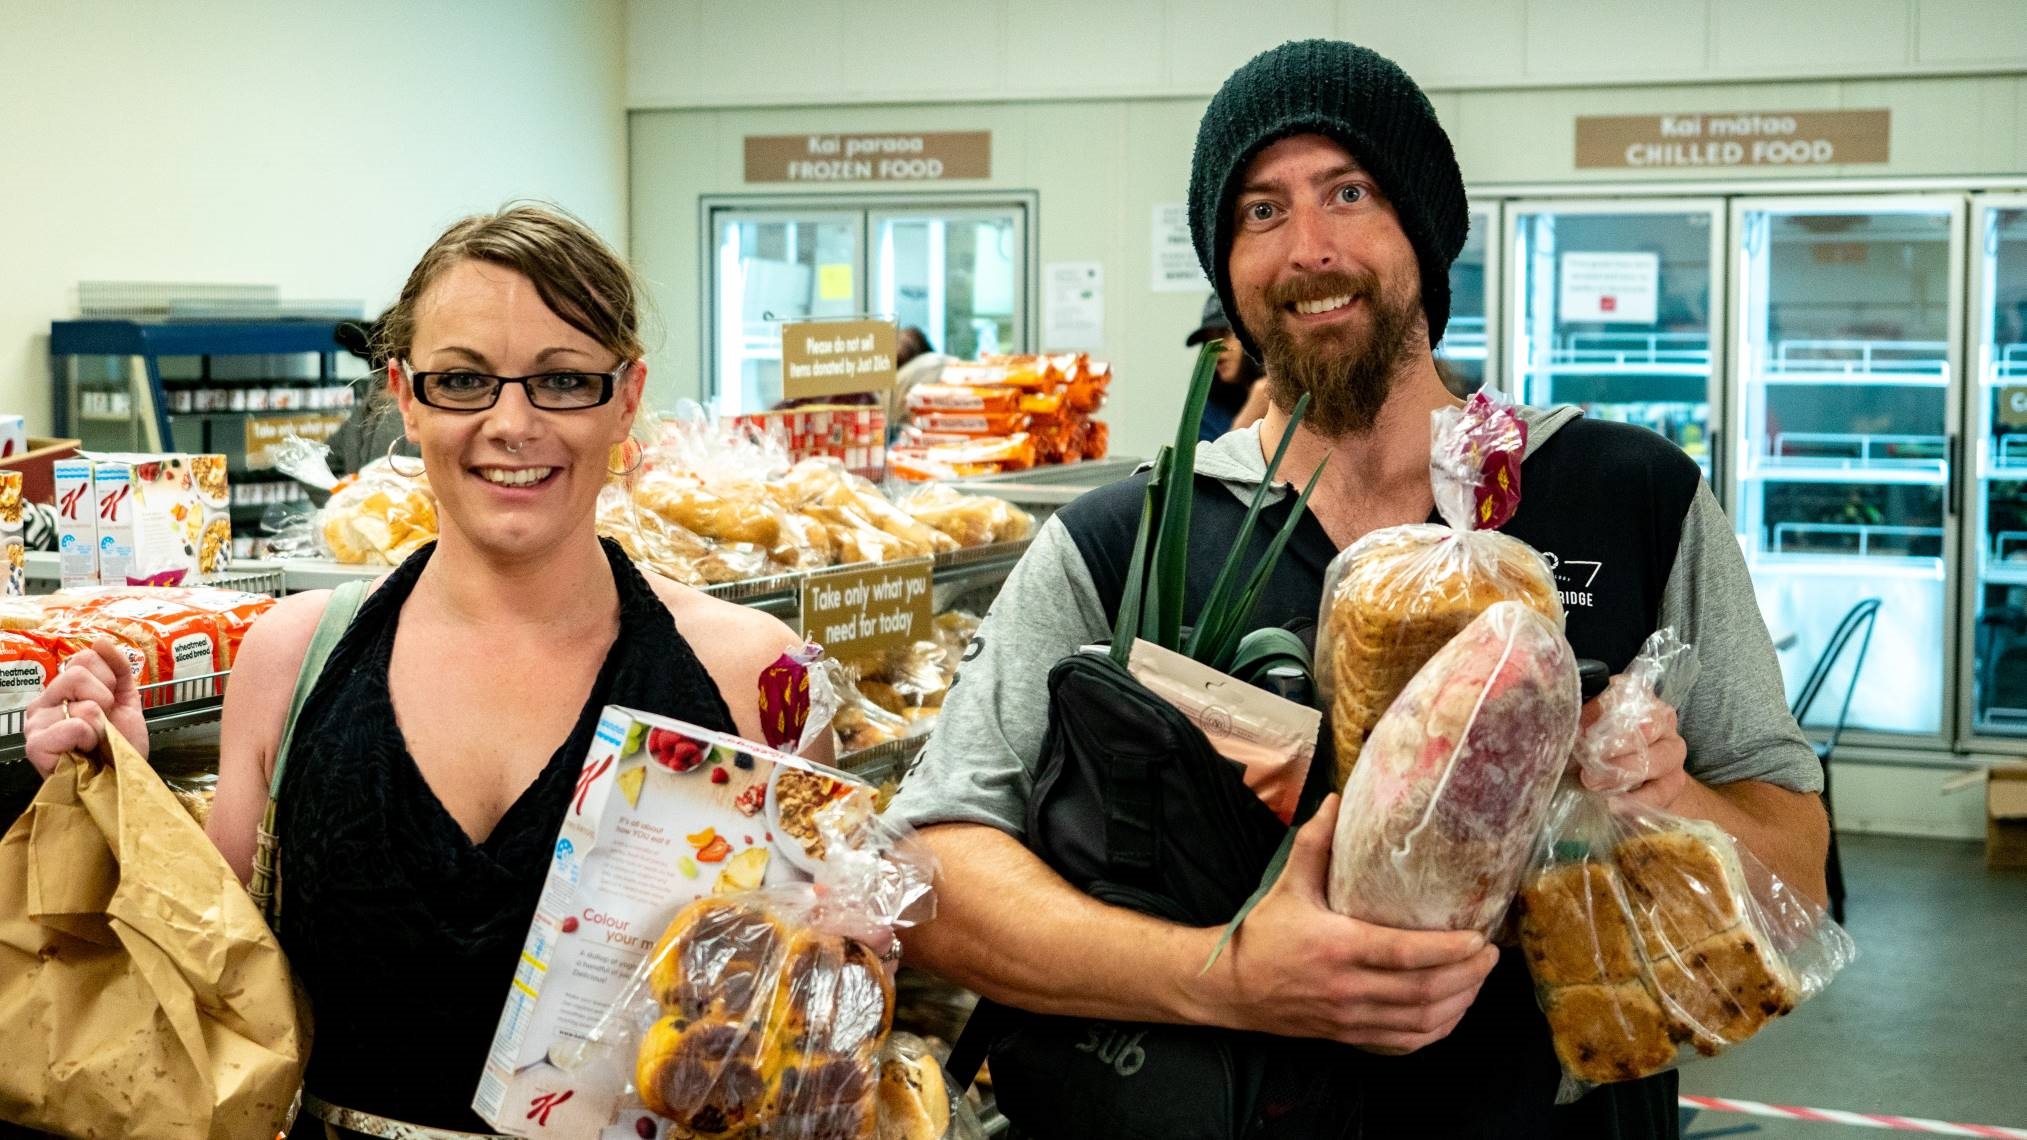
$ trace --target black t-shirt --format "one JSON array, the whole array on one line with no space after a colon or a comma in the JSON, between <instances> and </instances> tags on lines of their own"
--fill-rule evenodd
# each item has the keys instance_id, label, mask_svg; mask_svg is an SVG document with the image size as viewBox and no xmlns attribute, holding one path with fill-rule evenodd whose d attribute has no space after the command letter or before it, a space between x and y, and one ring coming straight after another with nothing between
<instances>
[{"instance_id":1,"label":"black t-shirt","mask_svg":"<svg viewBox=\"0 0 2027 1140\"><path fill-rule=\"evenodd\" d=\"M1702 478L1697 466L1667 440L1643 428L1577 419L1550 436L1524 463L1521 506L1502 530L1541 551L1554 567L1567 615L1567 638L1578 656L1604 660L1615 674L1624 670L1654 628L1686 515ZM1365 1137L1638 1138L1679 1136L1674 1073L1599 1088L1566 1107L1553 1104L1560 1073L1519 952L1508 949L1458 1029L1446 1039L1407 1057L1359 1056ZM1141 509L1145 475L1084 495L1058 514L1082 556L1109 617L1116 614ZM1315 621L1328 568L1338 551L1314 517L1303 519L1271 578L1251 625L1264 627ZM1184 620L1193 621L1243 520L1246 505L1214 478L1196 477ZM1248 555L1260 556L1292 508L1291 494L1264 511Z\"/></svg>"}]
</instances>

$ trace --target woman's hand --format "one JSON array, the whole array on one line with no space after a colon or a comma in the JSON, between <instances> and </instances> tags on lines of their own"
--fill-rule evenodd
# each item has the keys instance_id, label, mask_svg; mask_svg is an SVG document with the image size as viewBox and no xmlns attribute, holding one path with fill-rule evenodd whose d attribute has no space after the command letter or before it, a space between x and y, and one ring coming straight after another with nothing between
<instances>
[{"instance_id":1,"label":"woman's hand","mask_svg":"<svg viewBox=\"0 0 2027 1140\"><path fill-rule=\"evenodd\" d=\"M70 752L89 755L97 751L105 738L104 725L109 722L146 758L148 740L140 696L128 660L113 641L99 637L89 649L70 657L41 695L29 705L24 719L26 756L42 777L49 777L61 757Z\"/></svg>"}]
</instances>

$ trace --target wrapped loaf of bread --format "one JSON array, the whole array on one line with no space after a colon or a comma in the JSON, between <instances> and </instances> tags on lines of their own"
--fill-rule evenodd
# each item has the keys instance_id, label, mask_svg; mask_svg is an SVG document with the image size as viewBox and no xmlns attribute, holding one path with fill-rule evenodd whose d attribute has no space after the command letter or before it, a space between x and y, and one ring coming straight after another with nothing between
<instances>
[{"instance_id":1,"label":"wrapped loaf of bread","mask_svg":"<svg viewBox=\"0 0 2027 1140\"><path fill-rule=\"evenodd\" d=\"M1592 1085L1638 1079L1674 1067L1687 1057L1714 1055L1746 1040L1823 988L1856 954L1846 932L1751 859L1717 826L1647 809L1626 798L1599 795L1569 783L1558 793L1518 901L1518 934L1566 1081L1558 1099L1567 1102Z\"/></svg>"},{"instance_id":2,"label":"wrapped loaf of bread","mask_svg":"<svg viewBox=\"0 0 2027 1140\"><path fill-rule=\"evenodd\" d=\"M1416 673L1375 726L1345 790L1333 843L1328 903L1336 912L1396 929L1496 931L1527 866L1577 730L1580 690L1575 660L1557 625L1522 602L1497 601L1471 622Z\"/></svg>"},{"instance_id":3,"label":"wrapped loaf of bread","mask_svg":"<svg viewBox=\"0 0 2027 1140\"><path fill-rule=\"evenodd\" d=\"M1513 411L1480 394L1462 408L1441 408L1432 418L1431 479L1439 512L1449 525L1415 524L1374 530L1341 553L1330 567L1319 624L1318 678L1332 726L1339 787L1344 785L1377 721L1425 662L1496 601L1522 602L1561 630L1564 617L1553 574L1543 557L1525 543L1495 531L1517 510L1526 427Z\"/></svg>"}]
</instances>

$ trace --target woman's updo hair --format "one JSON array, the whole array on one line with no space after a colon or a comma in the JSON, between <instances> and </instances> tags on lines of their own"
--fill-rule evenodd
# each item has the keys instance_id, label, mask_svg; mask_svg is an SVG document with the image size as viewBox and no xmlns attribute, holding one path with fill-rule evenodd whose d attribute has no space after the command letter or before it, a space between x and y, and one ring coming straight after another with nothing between
<instances>
[{"instance_id":1,"label":"woman's updo hair","mask_svg":"<svg viewBox=\"0 0 2027 1140\"><path fill-rule=\"evenodd\" d=\"M546 306L566 322L627 362L641 359L646 352L641 340L639 286L629 266L587 224L555 206L533 203L512 203L498 212L467 217L453 224L430 246L413 269L395 304L383 314L377 347L381 359L405 360L412 350L417 302L448 268L464 259L512 268L529 279Z\"/></svg>"}]
</instances>

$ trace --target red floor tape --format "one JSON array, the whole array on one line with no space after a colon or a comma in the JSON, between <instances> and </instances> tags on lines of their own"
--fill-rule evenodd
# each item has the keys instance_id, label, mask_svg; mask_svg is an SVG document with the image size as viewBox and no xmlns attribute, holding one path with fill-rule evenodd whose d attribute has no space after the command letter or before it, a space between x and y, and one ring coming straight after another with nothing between
<instances>
[{"instance_id":1,"label":"red floor tape","mask_svg":"<svg viewBox=\"0 0 2027 1140\"><path fill-rule=\"evenodd\" d=\"M1956 1123L1911 1117L1830 1109L1775 1105L1736 1099L1681 1095L1678 1100L1685 1106L1710 1111L1941 1135L1992 1138L1999 1140L2027 1140L2027 1128Z\"/></svg>"}]
</instances>

